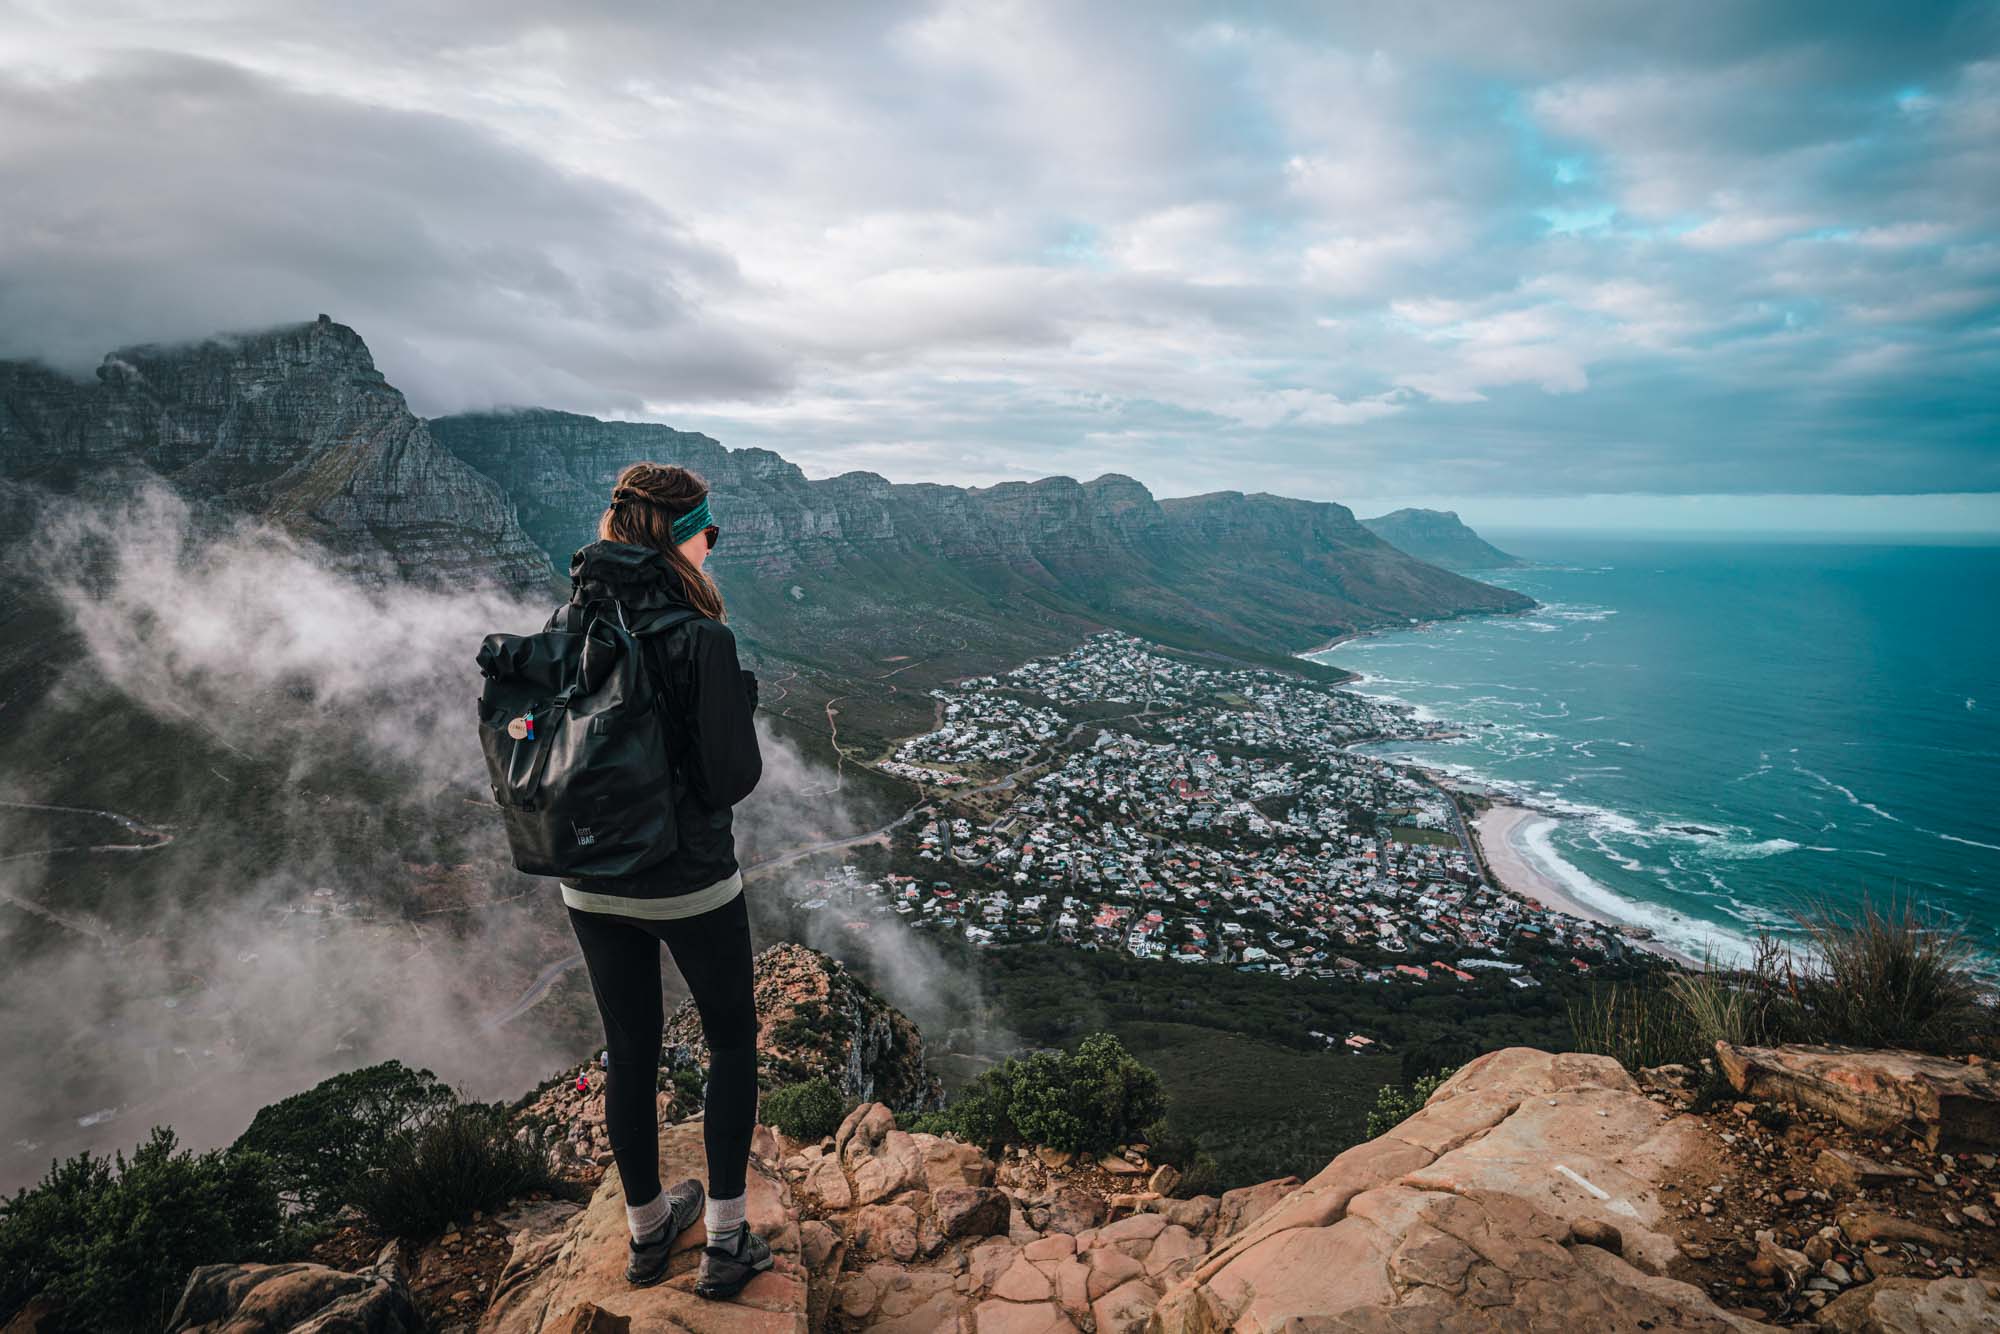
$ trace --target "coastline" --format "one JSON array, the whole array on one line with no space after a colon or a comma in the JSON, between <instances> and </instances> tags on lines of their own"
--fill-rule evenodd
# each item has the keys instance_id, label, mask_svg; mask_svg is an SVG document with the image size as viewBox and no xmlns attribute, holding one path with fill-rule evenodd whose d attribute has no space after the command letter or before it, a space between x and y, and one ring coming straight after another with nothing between
<instances>
[{"instance_id":1,"label":"coastline","mask_svg":"<svg viewBox=\"0 0 2000 1334\"><path fill-rule=\"evenodd\" d=\"M1531 808L1497 802L1483 810L1469 828L1495 887L1522 899L1538 902L1549 910L1587 920L1615 931L1630 923L1616 915L1579 900L1521 850L1515 839L1521 829L1532 822L1557 818ZM1700 961L1655 939L1626 939L1634 946L1659 955L1688 968L1700 969Z\"/></svg>"}]
</instances>

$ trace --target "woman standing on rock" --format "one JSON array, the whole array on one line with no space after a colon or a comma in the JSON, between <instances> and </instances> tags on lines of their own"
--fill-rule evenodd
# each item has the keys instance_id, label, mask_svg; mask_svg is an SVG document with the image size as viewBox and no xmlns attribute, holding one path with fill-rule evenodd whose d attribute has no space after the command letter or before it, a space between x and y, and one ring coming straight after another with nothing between
<instances>
[{"instance_id":1,"label":"woman standing on rock","mask_svg":"<svg viewBox=\"0 0 2000 1334\"><path fill-rule=\"evenodd\" d=\"M699 1214L705 1217L706 1237L696 1289L702 1296L730 1298L772 1262L769 1247L745 1222L747 1160L757 1105L757 1034L750 931L734 845L731 807L750 793L761 777L761 755L753 724L757 678L741 668L719 591L702 566L719 537L702 478L682 467L637 462L620 472L594 542L576 551L570 570L580 599L609 598L633 620L671 607L691 607L700 614L642 640L670 694L669 721L688 784L676 807L680 846L669 859L625 880L562 881L562 892L603 1022L608 1052L605 1124L623 1186L631 1238L626 1278L637 1286L664 1278L674 1242ZM661 1191L656 1096L664 1023L660 947L665 942L697 1006L710 1054L704 1120L708 1191L692 1176Z\"/></svg>"}]
</instances>

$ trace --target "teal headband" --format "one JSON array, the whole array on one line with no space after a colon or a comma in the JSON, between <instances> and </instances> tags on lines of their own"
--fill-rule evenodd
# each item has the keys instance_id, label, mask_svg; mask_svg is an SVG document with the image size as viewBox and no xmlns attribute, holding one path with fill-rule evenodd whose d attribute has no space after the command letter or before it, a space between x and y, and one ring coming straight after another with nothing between
<instances>
[{"instance_id":1,"label":"teal headband","mask_svg":"<svg viewBox=\"0 0 2000 1334\"><path fill-rule=\"evenodd\" d=\"M672 538L676 545L685 542L713 524L708 503L708 498L705 494L693 509L675 519L672 524Z\"/></svg>"}]
</instances>

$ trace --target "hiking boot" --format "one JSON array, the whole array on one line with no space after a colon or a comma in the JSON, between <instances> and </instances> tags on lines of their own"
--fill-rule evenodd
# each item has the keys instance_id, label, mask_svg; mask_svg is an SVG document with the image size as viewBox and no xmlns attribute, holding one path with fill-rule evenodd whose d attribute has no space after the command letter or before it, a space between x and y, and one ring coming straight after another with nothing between
<instances>
[{"instance_id":1,"label":"hiking boot","mask_svg":"<svg viewBox=\"0 0 2000 1334\"><path fill-rule=\"evenodd\" d=\"M773 1263L771 1251L765 1241L749 1229L747 1223L737 1231L733 1250L710 1243L704 1247L696 1288L697 1293L705 1298L726 1299L735 1296L758 1272L770 1269Z\"/></svg>"},{"instance_id":2,"label":"hiking boot","mask_svg":"<svg viewBox=\"0 0 2000 1334\"><path fill-rule=\"evenodd\" d=\"M666 1275L673 1245L685 1229L702 1216L705 1203L704 1187L695 1178L687 1178L665 1192L668 1205L668 1215L657 1234L644 1242L628 1241L629 1252L626 1279L635 1286L649 1286L658 1282Z\"/></svg>"}]
</instances>

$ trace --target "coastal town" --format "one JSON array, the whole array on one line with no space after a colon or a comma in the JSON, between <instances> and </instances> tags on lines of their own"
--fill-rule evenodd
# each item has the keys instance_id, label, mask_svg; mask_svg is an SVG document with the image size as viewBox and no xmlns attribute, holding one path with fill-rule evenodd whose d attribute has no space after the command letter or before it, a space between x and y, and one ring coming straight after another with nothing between
<instances>
[{"instance_id":1,"label":"coastal town","mask_svg":"<svg viewBox=\"0 0 2000 1334\"><path fill-rule=\"evenodd\" d=\"M1425 772L1356 751L1361 743L1432 735L1407 709L1301 676L1261 669L1227 670L1185 662L1124 633L1103 631L1070 651L934 690L936 726L900 742L878 767L918 784L933 798L928 818L898 831L888 870L872 875L849 863L800 886L805 910L833 915L852 931L893 915L917 930L956 933L981 948L1040 941L1178 963L1386 985L1451 986L1488 971L1529 989L1553 968L1585 973L1633 947L1627 936L1491 882L1458 800Z\"/></svg>"}]
</instances>

